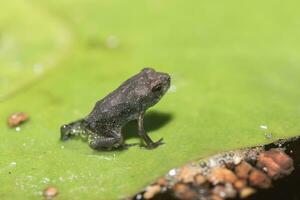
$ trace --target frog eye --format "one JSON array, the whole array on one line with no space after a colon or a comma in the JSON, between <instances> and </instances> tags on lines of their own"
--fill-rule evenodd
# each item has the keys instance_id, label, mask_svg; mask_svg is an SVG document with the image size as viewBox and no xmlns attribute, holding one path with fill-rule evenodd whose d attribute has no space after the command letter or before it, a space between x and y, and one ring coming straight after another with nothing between
<instances>
[{"instance_id":1,"label":"frog eye","mask_svg":"<svg viewBox=\"0 0 300 200\"><path fill-rule=\"evenodd\" d=\"M160 84L155 85L152 89L152 92L160 92L162 89L162 85Z\"/></svg>"}]
</instances>

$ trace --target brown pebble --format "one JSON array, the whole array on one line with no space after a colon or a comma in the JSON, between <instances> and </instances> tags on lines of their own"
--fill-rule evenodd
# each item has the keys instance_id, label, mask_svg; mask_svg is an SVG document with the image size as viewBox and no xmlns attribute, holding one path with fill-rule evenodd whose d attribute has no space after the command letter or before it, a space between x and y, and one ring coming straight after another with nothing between
<instances>
[{"instance_id":1,"label":"brown pebble","mask_svg":"<svg viewBox=\"0 0 300 200\"><path fill-rule=\"evenodd\" d=\"M176 197L180 199L190 200L191 199L195 199L197 195L196 192L191 189L188 185L182 183L178 183L173 186L173 189Z\"/></svg>"},{"instance_id":2,"label":"brown pebble","mask_svg":"<svg viewBox=\"0 0 300 200\"><path fill-rule=\"evenodd\" d=\"M8 126L12 128L15 127L28 120L28 118L29 118L27 114L22 112L16 112L9 116L8 121Z\"/></svg>"},{"instance_id":3,"label":"brown pebble","mask_svg":"<svg viewBox=\"0 0 300 200\"><path fill-rule=\"evenodd\" d=\"M200 168L192 166L184 166L180 168L176 178L180 181L184 182L185 183L190 183L194 181L194 177L201 172Z\"/></svg>"},{"instance_id":4,"label":"brown pebble","mask_svg":"<svg viewBox=\"0 0 300 200\"><path fill-rule=\"evenodd\" d=\"M46 199L51 199L58 195L58 189L56 187L50 186L48 187L45 189L44 188L43 194Z\"/></svg>"},{"instance_id":5,"label":"brown pebble","mask_svg":"<svg viewBox=\"0 0 300 200\"><path fill-rule=\"evenodd\" d=\"M226 183L226 182L230 183L234 183L237 179L236 175L230 170L225 168L217 168L213 170L209 177L209 181L213 184L215 185L219 183Z\"/></svg>"},{"instance_id":6,"label":"brown pebble","mask_svg":"<svg viewBox=\"0 0 300 200\"><path fill-rule=\"evenodd\" d=\"M161 188L159 185L152 185L147 187L145 192L143 196L145 200L146 199L150 199L153 198L156 194L160 192Z\"/></svg>"},{"instance_id":7,"label":"brown pebble","mask_svg":"<svg viewBox=\"0 0 300 200\"><path fill-rule=\"evenodd\" d=\"M281 150L277 149L271 149L268 151L263 152L259 155L258 159L257 166L261 168L265 168L267 172L268 176L269 176L274 179L277 179L284 176L288 175L294 170L294 166L293 161L290 157Z\"/></svg>"},{"instance_id":8,"label":"brown pebble","mask_svg":"<svg viewBox=\"0 0 300 200\"><path fill-rule=\"evenodd\" d=\"M211 200L224 200L224 199L217 195L212 195L211 198Z\"/></svg>"},{"instance_id":9,"label":"brown pebble","mask_svg":"<svg viewBox=\"0 0 300 200\"><path fill-rule=\"evenodd\" d=\"M236 166L235 171L235 172L237 176L238 177L242 179L247 179L251 170L252 170L252 166L248 163L244 161L241 162L241 163Z\"/></svg>"},{"instance_id":10,"label":"brown pebble","mask_svg":"<svg viewBox=\"0 0 300 200\"><path fill-rule=\"evenodd\" d=\"M195 183L198 185L202 185L203 184L207 181L205 177L203 175L199 174L197 175L196 175L194 179L195 179Z\"/></svg>"},{"instance_id":11,"label":"brown pebble","mask_svg":"<svg viewBox=\"0 0 300 200\"><path fill-rule=\"evenodd\" d=\"M235 182L234 183L234 187L238 190L240 191L241 190L246 187L247 184L246 180L240 179Z\"/></svg>"},{"instance_id":12,"label":"brown pebble","mask_svg":"<svg viewBox=\"0 0 300 200\"><path fill-rule=\"evenodd\" d=\"M225 199L230 198L235 198L237 194L236 190L233 188L232 184L228 183L224 185L219 185L215 186L212 190L212 193L219 196L220 197Z\"/></svg>"},{"instance_id":13,"label":"brown pebble","mask_svg":"<svg viewBox=\"0 0 300 200\"><path fill-rule=\"evenodd\" d=\"M158 178L157 184L161 186L167 186L168 185L168 181L164 178L160 178L159 180Z\"/></svg>"},{"instance_id":14,"label":"brown pebble","mask_svg":"<svg viewBox=\"0 0 300 200\"><path fill-rule=\"evenodd\" d=\"M259 170L255 169L250 173L249 179L250 185L255 186L261 188L267 189L267 188L271 187L271 180L266 174Z\"/></svg>"},{"instance_id":15,"label":"brown pebble","mask_svg":"<svg viewBox=\"0 0 300 200\"><path fill-rule=\"evenodd\" d=\"M250 187L247 187L243 189L240 191L240 196L242 199L246 198L250 196L256 192L256 190Z\"/></svg>"}]
</instances>

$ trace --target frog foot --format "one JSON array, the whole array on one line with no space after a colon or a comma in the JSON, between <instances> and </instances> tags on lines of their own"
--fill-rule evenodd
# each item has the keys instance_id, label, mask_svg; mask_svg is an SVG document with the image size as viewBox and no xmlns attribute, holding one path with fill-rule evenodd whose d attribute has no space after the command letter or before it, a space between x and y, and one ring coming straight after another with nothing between
<instances>
[{"instance_id":1,"label":"frog foot","mask_svg":"<svg viewBox=\"0 0 300 200\"><path fill-rule=\"evenodd\" d=\"M138 145L138 143L129 144L125 144L125 143L121 146L120 147L121 149L125 149L126 150L130 148L131 147Z\"/></svg>"},{"instance_id":2,"label":"frog foot","mask_svg":"<svg viewBox=\"0 0 300 200\"><path fill-rule=\"evenodd\" d=\"M149 149L153 149L159 146L164 144L163 139L162 137L161 139L156 142L153 142L147 145L146 148Z\"/></svg>"}]
</instances>

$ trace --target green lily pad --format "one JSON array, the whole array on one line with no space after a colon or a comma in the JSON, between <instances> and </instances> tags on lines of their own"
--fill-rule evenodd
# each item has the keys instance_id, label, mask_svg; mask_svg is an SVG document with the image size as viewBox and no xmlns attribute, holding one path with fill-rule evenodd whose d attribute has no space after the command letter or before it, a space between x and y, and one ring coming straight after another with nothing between
<instances>
[{"instance_id":1,"label":"green lily pad","mask_svg":"<svg viewBox=\"0 0 300 200\"><path fill-rule=\"evenodd\" d=\"M265 143L280 138L284 138L298 134L300 129L299 84L300 65L299 16L299 4L296 0L285 3L274 1L258 1L244 2L233 0L224 2L204 1L185 2L176 0L162 1L134 1L129 3L121 0L105 1L88 1L84 0L70 1L22 1L14 0L1 4L0 32L6 34L23 47L18 52L11 50L0 53L0 67L1 71L0 94L2 101L0 105L0 156L0 199L41 199L41 190L50 185L54 185L60 190L57 199L116 199L131 195L173 167L181 165L192 160L225 150ZM158 70L170 73L172 77L172 86L170 92L146 115L146 127L153 141L163 137L166 144L154 150L147 150L136 146L124 151L96 152L79 140L64 142L59 141L59 127L63 124L84 117L92 108L95 102L113 90L124 80L141 70L145 66L152 66ZM21 126L19 131L7 127L6 118L14 111L22 111L30 114L30 120ZM133 122L124 129L127 144L140 142ZM44 60L54 60L42 75L36 76L32 70L34 63L43 63ZM22 63L26 67L20 71L11 70L14 62ZM64 42L58 46L56 40ZM1 41L6 38L1 33ZM11 11L7 15L4 11Z\"/></svg>"}]
</instances>

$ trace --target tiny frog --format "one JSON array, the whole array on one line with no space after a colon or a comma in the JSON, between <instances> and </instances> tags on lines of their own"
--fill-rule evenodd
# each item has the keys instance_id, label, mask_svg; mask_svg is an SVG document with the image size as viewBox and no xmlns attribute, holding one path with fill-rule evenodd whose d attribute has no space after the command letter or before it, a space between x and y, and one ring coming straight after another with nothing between
<instances>
[{"instance_id":1,"label":"tiny frog","mask_svg":"<svg viewBox=\"0 0 300 200\"><path fill-rule=\"evenodd\" d=\"M154 105L162 98L169 88L171 79L169 75L161 72L157 72L151 68L145 68L139 73L135 75L123 83L115 90L104 98L96 103L91 113L84 118L61 127L61 140L65 141L71 137L79 135L84 138L87 138L90 148L97 150L110 150L127 146L124 142L122 132L122 127L132 120L137 120L138 124L138 134L145 143L147 148L152 149L162 144L162 138L154 143L144 130L144 117L146 110Z\"/></svg>"}]
</instances>

